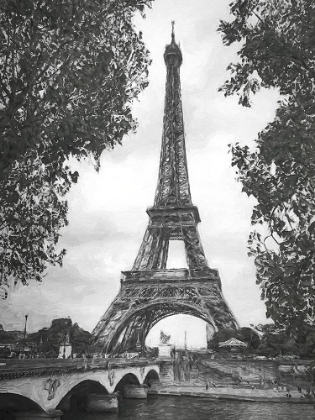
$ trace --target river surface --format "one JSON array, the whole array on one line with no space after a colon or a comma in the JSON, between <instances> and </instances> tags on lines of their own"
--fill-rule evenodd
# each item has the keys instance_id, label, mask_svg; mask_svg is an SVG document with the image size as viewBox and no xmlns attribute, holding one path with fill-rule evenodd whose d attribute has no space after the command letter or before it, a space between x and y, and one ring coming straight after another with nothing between
<instances>
[{"instance_id":1,"label":"river surface","mask_svg":"<svg viewBox=\"0 0 315 420\"><path fill-rule=\"evenodd\" d=\"M116 414L104 413L106 414L98 414L78 413L61 417L64 420L164 420L268 420L300 420L315 419L315 410L312 404L272 403L251 403L236 401L211 401L206 399L189 397L171 397L151 396L146 400L127 400L125 399L121 402L119 412Z\"/></svg>"}]
</instances>

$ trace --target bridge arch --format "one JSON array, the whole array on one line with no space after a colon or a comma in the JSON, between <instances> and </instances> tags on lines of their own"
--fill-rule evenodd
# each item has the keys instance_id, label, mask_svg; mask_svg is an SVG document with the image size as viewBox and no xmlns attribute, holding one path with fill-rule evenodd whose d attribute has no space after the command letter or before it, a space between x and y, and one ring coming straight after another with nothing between
<instances>
[{"instance_id":1,"label":"bridge arch","mask_svg":"<svg viewBox=\"0 0 315 420\"><path fill-rule=\"evenodd\" d=\"M30 411L39 413L44 412L40 404L29 396L25 395L17 389L15 392L12 392L0 394L0 413L4 412L8 412L15 411L17 407L21 411Z\"/></svg>"},{"instance_id":2,"label":"bridge arch","mask_svg":"<svg viewBox=\"0 0 315 420\"><path fill-rule=\"evenodd\" d=\"M156 299L155 301L140 305L133 309L128 310L117 322L115 326L115 331L112 336L108 341L104 351L107 353L121 353L127 350L134 351L136 347L140 345L144 348L145 339L153 326L163 319L173 315L182 314L190 315L203 320L211 325L217 331L218 327L208 309L196 301L183 301Z\"/></svg>"},{"instance_id":3,"label":"bridge arch","mask_svg":"<svg viewBox=\"0 0 315 420\"><path fill-rule=\"evenodd\" d=\"M150 388L154 383L158 383L160 382L160 378L158 373L153 369L151 369L146 375L143 383L149 386Z\"/></svg>"},{"instance_id":4,"label":"bridge arch","mask_svg":"<svg viewBox=\"0 0 315 420\"><path fill-rule=\"evenodd\" d=\"M102 392L105 394L110 393L110 386L107 373L101 372L92 373L88 371L83 373L74 374L66 378L65 377L59 378L60 382L60 387L57 388L55 396L53 400L54 402L54 408L61 407L61 405L65 405L68 407L70 400L72 394L76 393L80 393L80 389L86 389L87 392L89 388L93 390L94 388L97 392Z\"/></svg>"},{"instance_id":5,"label":"bridge arch","mask_svg":"<svg viewBox=\"0 0 315 420\"><path fill-rule=\"evenodd\" d=\"M89 399L90 394L105 395L109 393L105 386L100 383L100 381L92 379L85 379L78 382L76 385L72 384L72 388L62 397L58 405L57 404L57 409L64 411L81 411L86 409L88 405Z\"/></svg>"},{"instance_id":6,"label":"bridge arch","mask_svg":"<svg viewBox=\"0 0 315 420\"><path fill-rule=\"evenodd\" d=\"M127 373L129 374L125 374L119 381L115 387L115 392L119 391L122 392L124 386L127 385L141 385L141 378L137 377L139 376L133 373Z\"/></svg>"}]
</instances>

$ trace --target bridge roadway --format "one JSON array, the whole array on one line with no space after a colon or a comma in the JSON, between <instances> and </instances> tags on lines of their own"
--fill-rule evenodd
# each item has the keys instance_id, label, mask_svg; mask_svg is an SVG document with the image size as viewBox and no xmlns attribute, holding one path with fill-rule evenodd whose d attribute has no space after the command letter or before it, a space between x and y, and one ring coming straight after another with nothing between
<instances>
[{"instance_id":1,"label":"bridge roadway","mask_svg":"<svg viewBox=\"0 0 315 420\"><path fill-rule=\"evenodd\" d=\"M39 413L32 416L21 413L15 418L28 419L47 418L59 420L61 414L58 410L64 401L70 398L74 389L78 390L82 384L85 384L85 392L88 384L94 384L94 389L104 394L112 394L126 384L130 383L138 385L148 384L152 380L156 380L160 378L159 360L141 358L133 359L102 358L98 359L36 359L20 360L0 359L0 411L7 407L19 405L27 411L35 409Z\"/></svg>"}]
</instances>

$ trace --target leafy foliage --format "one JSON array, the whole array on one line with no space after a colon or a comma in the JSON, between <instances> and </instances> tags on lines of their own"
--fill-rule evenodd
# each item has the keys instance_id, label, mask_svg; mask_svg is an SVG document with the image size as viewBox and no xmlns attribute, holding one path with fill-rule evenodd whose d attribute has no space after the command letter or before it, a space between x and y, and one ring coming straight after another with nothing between
<instances>
[{"instance_id":1,"label":"leafy foliage","mask_svg":"<svg viewBox=\"0 0 315 420\"><path fill-rule=\"evenodd\" d=\"M315 109L314 91L315 87L315 32L315 4L310 0L252 0L235 0L229 7L234 19L230 22L221 22L219 29L226 45L240 41L239 62L229 66L231 77L221 88L225 95L238 95L240 104L250 107L252 95L262 88L277 88L282 96L275 118L257 137L255 151L239 144L232 146L232 165L236 166L239 180L243 185L243 190L258 199L252 215L252 223L256 228L249 238L250 255L255 257L257 281L262 290L262 299L266 302L267 316L275 321L277 328L284 329L290 334L296 336L301 329L305 331L314 324L315 310L314 292L315 256L314 242L315 238L315 166L314 141L315 125L314 121Z\"/></svg>"},{"instance_id":2,"label":"leafy foliage","mask_svg":"<svg viewBox=\"0 0 315 420\"><path fill-rule=\"evenodd\" d=\"M143 12L145 6L150 6L150 0L48 0L2 0L0 8L0 220L1 238L0 249L1 283L7 283L9 278L26 283L31 279L41 280L47 262L61 263L64 252L56 253L55 248L61 227L66 224L67 205L63 198L73 182L77 181L78 173L72 173L65 163L70 156L80 159L91 155L97 169L102 151L121 143L122 137L131 130L135 130L136 124L131 112L132 102L147 85L149 57L140 35L136 33L132 20L136 11Z\"/></svg>"},{"instance_id":3,"label":"leafy foliage","mask_svg":"<svg viewBox=\"0 0 315 420\"><path fill-rule=\"evenodd\" d=\"M224 342L232 338L234 338L248 344L246 351L251 352L255 351L255 350L260 344L260 339L258 333L254 329L247 327L243 327L237 330L226 329L222 329L215 333L212 338L210 344L209 342L209 347L218 351L220 351L219 344L220 342Z\"/></svg>"},{"instance_id":4,"label":"leafy foliage","mask_svg":"<svg viewBox=\"0 0 315 420\"><path fill-rule=\"evenodd\" d=\"M315 349L315 329L311 326L307 326L296 333L294 337L290 333L290 329L280 328L273 324L257 325L255 330L261 333L260 344L256 351L256 354L270 357L281 356L299 356L302 358L307 358L314 357Z\"/></svg>"},{"instance_id":5,"label":"leafy foliage","mask_svg":"<svg viewBox=\"0 0 315 420\"><path fill-rule=\"evenodd\" d=\"M60 178L55 182L51 182L47 168L39 159L33 160L27 159L25 163L11 165L8 180L0 183L0 191L2 210L0 215L1 227L0 248L3 252L1 254L1 283L6 283L8 279L13 278L15 283L20 282L25 285L31 279L41 280L41 276L48 263L61 264L62 258L65 254L65 249L56 254L55 245L58 241L60 228L67 224L66 216L68 207L67 202L61 199L70 188L72 174L69 169L64 168L64 179Z\"/></svg>"},{"instance_id":6,"label":"leafy foliage","mask_svg":"<svg viewBox=\"0 0 315 420\"><path fill-rule=\"evenodd\" d=\"M44 328L36 332L26 334L26 343L33 343L35 349L37 348L37 353L44 353L52 356L57 357L60 345L64 344L67 336L73 349L73 353L81 353L88 350L91 337L91 334L80 327L79 327L77 323L72 324L71 318L61 318L53 320L51 326L48 328ZM0 330L0 344L15 344L16 349L24 347L24 331L8 331Z\"/></svg>"},{"instance_id":7,"label":"leafy foliage","mask_svg":"<svg viewBox=\"0 0 315 420\"><path fill-rule=\"evenodd\" d=\"M45 353L52 352L57 356L59 352L59 347L69 339L69 344L72 345L73 353L79 354L87 351L91 337L90 333L79 327L77 323L72 324L71 318L60 318L53 320L51 326L48 328L28 335L28 340L37 344L38 350L42 352L45 350Z\"/></svg>"}]
</instances>

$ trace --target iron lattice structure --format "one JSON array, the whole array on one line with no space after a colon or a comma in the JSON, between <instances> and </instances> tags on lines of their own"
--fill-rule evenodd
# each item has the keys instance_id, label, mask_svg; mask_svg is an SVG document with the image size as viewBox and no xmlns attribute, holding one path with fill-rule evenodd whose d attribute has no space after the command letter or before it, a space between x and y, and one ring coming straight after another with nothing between
<instances>
[{"instance_id":1,"label":"iron lattice structure","mask_svg":"<svg viewBox=\"0 0 315 420\"><path fill-rule=\"evenodd\" d=\"M220 277L217 270L209 268L200 239L197 228L200 219L197 207L192 204L187 165L181 95L180 68L182 61L182 54L172 31L172 40L170 45L166 46L164 56L167 72L163 132L158 183L153 206L148 209L149 223L140 248L131 271L122 271L121 289L113 302L93 331L95 343L101 346L106 353L118 353L143 349L146 336L154 325L162 319L175 314L188 314L203 319L216 330L223 328L237 329L238 325L222 294ZM166 269L169 245L169 241L175 239L184 241L188 269Z\"/></svg>"}]
</instances>

